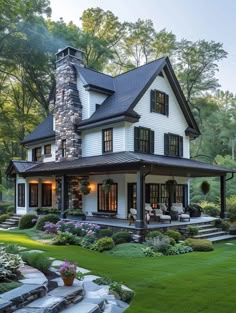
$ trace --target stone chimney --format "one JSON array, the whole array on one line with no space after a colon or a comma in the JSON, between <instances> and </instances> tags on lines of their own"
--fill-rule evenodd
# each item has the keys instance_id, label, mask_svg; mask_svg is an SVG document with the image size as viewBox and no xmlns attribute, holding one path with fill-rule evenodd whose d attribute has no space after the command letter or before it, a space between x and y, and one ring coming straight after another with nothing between
<instances>
[{"instance_id":1,"label":"stone chimney","mask_svg":"<svg viewBox=\"0 0 236 313\"><path fill-rule=\"evenodd\" d=\"M83 54L81 51L71 47L66 47L56 53L56 97L54 111L54 116L56 140L56 161L75 159L81 157L82 152L81 145L81 137L80 133L76 131L78 125L82 118L82 107L79 96L79 93L77 89L76 71L72 63L83 66Z\"/></svg>"}]
</instances>

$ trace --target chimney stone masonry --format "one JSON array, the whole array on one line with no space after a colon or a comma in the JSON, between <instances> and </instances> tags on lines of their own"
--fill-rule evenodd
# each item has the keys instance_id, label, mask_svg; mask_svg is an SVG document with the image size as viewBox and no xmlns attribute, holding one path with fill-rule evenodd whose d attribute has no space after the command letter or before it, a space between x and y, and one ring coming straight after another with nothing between
<instances>
[{"instance_id":1,"label":"chimney stone masonry","mask_svg":"<svg viewBox=\"0 0 236 313\"><path fill-rule=\"evenodd\" d=\"M69 160L81 157L82 153L82 147L81 134L76 130L78 125L82 118L82 107L77 87L76 74L73 63L83 66L83 54L81 51L71 47L67 47L59 51L56 54L57 59L56 64L56 98L54 110L56 142L56 161Z\"/></svg>"}]
</instances>

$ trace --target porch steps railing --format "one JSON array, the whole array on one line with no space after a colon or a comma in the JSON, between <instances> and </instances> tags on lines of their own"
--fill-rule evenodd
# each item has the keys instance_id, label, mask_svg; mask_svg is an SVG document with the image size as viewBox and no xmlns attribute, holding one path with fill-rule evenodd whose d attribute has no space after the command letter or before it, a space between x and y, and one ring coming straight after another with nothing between
<instances>
[{"instance_id":1,"label":"porch steps railing","mask_svg":"<svg viewBox=\"0 0 236 313\"><path fill-rule=\"evenodd\" d=\"M6 220L0 224L0 228L6 229L14 227L17 227L20 219L22 217L19 215L13 214L15 215L13 215Z\"/></svg>"}]
</instances>

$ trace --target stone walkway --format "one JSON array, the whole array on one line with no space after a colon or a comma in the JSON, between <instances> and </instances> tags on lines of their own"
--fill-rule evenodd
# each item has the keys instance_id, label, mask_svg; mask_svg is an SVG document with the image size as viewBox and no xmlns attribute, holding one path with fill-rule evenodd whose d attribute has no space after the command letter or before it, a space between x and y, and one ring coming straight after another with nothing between
<instances>
[{"instance_id":1,"label":"stone walkway","mask_svg":"<svg viewBox=\"0 0 236 313\"><path fill-rule=\"evenodd\" d=\"M51 280L56 282L58 287L48 292L47 287L48 281L44 274L32 267L26 265L20 269L24 278L21 279L22 286L9 291L0 295L0 313L8 313L12 312L23 313L55 313L59 312L68 313L122 313L127 309L129 305L122 301L116 299L114 295L109 294L109 286L105 285L98 285L93 282L99 276L90 275L88 270L78 267L76 269L86 275L84 277L81 281L75 279L73 286L68 287L64 285L61 277L59 277ZM50 270L58 274L58 266L64 262L55 259ZM123 285L123 289L130 289Z\"/></svg>"}]
</instances>

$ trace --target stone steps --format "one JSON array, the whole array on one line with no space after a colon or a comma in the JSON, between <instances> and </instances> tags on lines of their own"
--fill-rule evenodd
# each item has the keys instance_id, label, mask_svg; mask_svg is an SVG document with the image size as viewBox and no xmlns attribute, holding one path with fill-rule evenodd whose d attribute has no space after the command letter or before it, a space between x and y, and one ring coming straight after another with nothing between
<instances>
[{"instance_id":1,"label":"stone steps","mask_svg":"<svg viewBox=\"0 0 236 313\"><path fill-rule=\"evenodd\" d=\"M13 227L17 227L20 219L21 217L22 216L18 215L15 214L11 216L6 220L0 224L0 228L7 229Z\"/></svg>"},{"instance_id":2,"label":"stone steps","mask_svg":"<svg viewBox=\"0 0 236 313\"><path fill-rule=\"evenodd\" d=\"M236 235L232 235L226 234L227 235L218 236L209 238L207 239L213 242L213 243L216 242L224 241L229 240L236 239Z\"/></svg>"}]
</instances>

